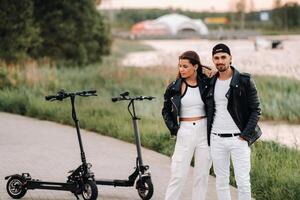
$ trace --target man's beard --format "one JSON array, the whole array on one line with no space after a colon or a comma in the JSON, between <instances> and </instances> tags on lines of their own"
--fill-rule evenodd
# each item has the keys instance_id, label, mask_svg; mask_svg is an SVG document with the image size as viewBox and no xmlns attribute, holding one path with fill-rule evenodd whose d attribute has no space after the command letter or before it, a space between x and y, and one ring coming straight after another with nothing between
<instances>
[{"instance_id":1,"label":"man's beard","mask_svg":"<svg viewBox=\"0 0 300 200\"><path fill-rule=\"evenodd\" d=\"M227 70L229 68L224 65L220 65L215 67L217 68L219 72L223 72Z\"/></svg>"}]
</instances>

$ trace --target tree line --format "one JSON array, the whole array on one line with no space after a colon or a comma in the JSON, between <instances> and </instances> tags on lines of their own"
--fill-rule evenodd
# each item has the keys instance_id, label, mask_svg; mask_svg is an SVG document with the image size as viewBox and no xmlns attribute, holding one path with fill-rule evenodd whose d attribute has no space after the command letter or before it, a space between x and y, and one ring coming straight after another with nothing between
<instances>
[{"instance_id":1,"label":"tree line","mask_svg":"<svg viewBox=\"0 0 300 200\"><path fill-rule=\"evenodd\" d=\"M185 15L195 19L204 19L207 17L225 17L229 19L230 24L207 24L210 29L218 28L221 26L224 28L239 29L241 28L250 29L279 30L300 30L300 7L298 3L289 3L281 4L280 1L270 10L256 11L252 11L246 12L244 6L237 6L237 10L230 12L206 12L199 12L185 11L178 9L132 9L112 10L104 12L105 16L109 18L112 23L114 29L129 29L133 24L144 20L155 19L163 15L172 13L176 13ZM268 13L270 19L265 21L260 20L260 16L261 12Z\"/></svg>"},{"instance_id":2,"label":"tree line","mask_svg":"<svg viewBox=\"0 0 300 200\"><path fill-rule=\"evenodd\" d=\"M83 65L101 61L102 56L109 53L111 40L109 34L109 26L105 22L103 16L96 9L95 0L80 0L78 1L66 0L0 0L0 60L8 65L25 62L29 60L47 60L52 63L63 63L75 65Z\"/></svg>"}]
</instances>

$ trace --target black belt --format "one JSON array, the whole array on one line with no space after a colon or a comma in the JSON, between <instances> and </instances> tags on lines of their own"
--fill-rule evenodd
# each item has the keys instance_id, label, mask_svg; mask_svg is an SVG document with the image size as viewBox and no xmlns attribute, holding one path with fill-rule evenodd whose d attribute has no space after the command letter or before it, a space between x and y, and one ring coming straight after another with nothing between
<instances>
[{"instance_id":1,"label":"black belt","mask_svg":"<svg viewBox=\"0 0 300 200\"><path fill-rule=\"evenodd\" d=\"M239 133L231 133L233 134L227 133L223 134L213 133L213 134L218 136L221 137L232 137L242 135Z\"/></svg>"}]
</instances>

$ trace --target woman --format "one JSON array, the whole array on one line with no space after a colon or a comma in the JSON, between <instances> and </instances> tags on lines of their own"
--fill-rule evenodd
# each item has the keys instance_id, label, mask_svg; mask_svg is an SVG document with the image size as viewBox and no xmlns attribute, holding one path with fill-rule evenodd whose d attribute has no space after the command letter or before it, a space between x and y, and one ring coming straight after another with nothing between
<instances>
[{"instance_id":1,"label":"woman","mask_svg":"<svg viewBox=\"0 0 300 200\"><path fill-rule=\"evenodd\" d=\"M194 155L194 168L193 187L192 200L204 200L206 196L209 172L211 166L211 162L207 138L207 124L205 110L205 105L203 99L204 95L207 90L206 82L208 80L204 74L202 74L202 67L198 54L193 51L185 51L179 58L178 66L179 72L176 80L168 86L164 95L164 106L162 110L162 114L168 128L173 136L177 136L175 148L172 158L171 171L171 176L167 190L165 200L179 200L187 175L193 155Z\"/></svg>"}]
</instances>

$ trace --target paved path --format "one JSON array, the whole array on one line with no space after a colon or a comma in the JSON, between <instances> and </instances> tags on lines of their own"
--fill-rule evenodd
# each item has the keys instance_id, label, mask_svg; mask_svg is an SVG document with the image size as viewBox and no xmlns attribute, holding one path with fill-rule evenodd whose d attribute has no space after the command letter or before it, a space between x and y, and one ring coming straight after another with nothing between
<instances>
[{"instance_id":1,"label":"paved path","mask_svg":"<svg viewBox=\"0 0 300 200\"><path fill-rule=\"evenodd\" d=\"M11 114L0 112L0 122L1 126L0 135L0 200L6 200L10 198L6 192L6 182L3 178L7 175L25 172L29 172L33 178L49 181L59 181L64 182L66 179L67 171L77 167L80 163L79 147L77 141L75 128L51 122L38 120ZM92 132L82 131L82 137L87 158L87 161L93 164L92 170L98 178L107 178L126 179L133 170L135 163L135 146L109 137L102 136ZM144 163L150 165L155 191L152 199L157 200L163 200L170 173L170 158L150 150L143 149L143 155ZM99 192L98 199L105 200L139 200L137 192L133 187L129 188L115 188L107 186L98 186ZM62 191L38 190L29 190L22 199L27 200L51 200L76 199L71 193ZM192 167L183 193L182 200L191 200L191 187ZM209 184L209 188L207 200L216 200L215 183L215 179L210 177ZM234 195L236 200L236 190L232 189Z\"/></svg>"}]
</instances>

